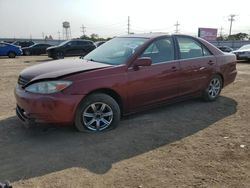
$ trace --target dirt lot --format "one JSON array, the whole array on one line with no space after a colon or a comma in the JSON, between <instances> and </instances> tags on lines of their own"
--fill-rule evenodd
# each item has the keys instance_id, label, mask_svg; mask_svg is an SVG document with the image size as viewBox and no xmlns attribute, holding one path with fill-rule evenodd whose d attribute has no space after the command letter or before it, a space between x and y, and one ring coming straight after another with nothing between
<instances>
[{"instance_id":1,"label":"dirt lot","mask_svg":"<svg viewBox=\"0 0 250 188\"><path fill-rule=\"evenodd\" d=\"M250 63L239 63L237 67L239 72L236 82L223 90L222 95L216 102L208 103L196 99L166 106L128 117L122 120L120 126L115 130L100 134L90 134L78 133L72 128L53 128L35 127L31 129L24 128L17 119L14 112L15 104L13 92L19 72L24 68L48 60L44 55L39 57L19 57L15 59L0 58L0 104L1 108L0 115L0 183L8 179L16 187L28 188L63 187L75 188L82 187L138 187L142 188L147 187L233 187L241 188L250 186L250 76Z\"/></svg>"}]
</instances>

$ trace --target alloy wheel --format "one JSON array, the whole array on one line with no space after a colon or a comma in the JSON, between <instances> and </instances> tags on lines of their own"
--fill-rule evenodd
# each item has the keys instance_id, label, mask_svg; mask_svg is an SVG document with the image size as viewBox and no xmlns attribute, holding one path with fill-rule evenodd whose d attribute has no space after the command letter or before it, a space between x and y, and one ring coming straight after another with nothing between
<instances>
[{"instance_id":1,"label":"alloy wheel","mask_svg":"<svg viewBox=\"0 0 250 188\"><path fill-rule=\"evenodd\" d=\"M113 112L110 106L102 102L95 102L97 103L93 103L86 107L84 111L83 110L82 118L84 126L86 126L87 129L94 131L101 131L108 128L111 124L113 119Z\"/></svg>"},{"instance_id":2,"label":"alloy wheel","mask_svg":"<svg viewBox=\"0 0 250 188\"><path fill-rule=\"evenodd\" d=\"M213 78L210 82L208 92L208 94L212 99L217 97L219 95L221 88L221 83L219 79L217 78Z\"/></svg>"}]
</instances>

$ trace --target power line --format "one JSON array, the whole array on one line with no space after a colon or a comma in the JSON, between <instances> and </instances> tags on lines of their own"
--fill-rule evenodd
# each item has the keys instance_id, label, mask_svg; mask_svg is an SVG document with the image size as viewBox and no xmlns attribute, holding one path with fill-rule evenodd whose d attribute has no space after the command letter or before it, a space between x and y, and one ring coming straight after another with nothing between
<instances>
[{"instance_id":1,"label":"power line","mask_svg":"<svg viewBox=\"0 0 250 188\"><path fill-rule=\"evenodd\" d=\"M236 20L233 18L237 15L232 14L230 15L229 16L228 22L229 21L230 21L230 25L229 36L231 35L232 27L232 22Z\"/></svg>"},{"instance_id":2,"label":"power line","mask_svg":"<svg viewBox=\"0 0 250 188\"><path fill-rule=\"evenodd\" d=\"M127 20L122 21L124 22L115 23L107 25L92 26L88 26L88 29L101 29L105 28L118 27L123 25L127 23Z\"/></svg>"},{"instance_id":3,"label":"power line","mask_svg":"<svg viewBox=\"0 0 250 188\"><path fill-rule=\"evenodd\" d=\"M176 27L175 32L175 33L179 33L179 28L180 24L178 22L178 20L174 26Z\"/></svg>"}]
</instances>

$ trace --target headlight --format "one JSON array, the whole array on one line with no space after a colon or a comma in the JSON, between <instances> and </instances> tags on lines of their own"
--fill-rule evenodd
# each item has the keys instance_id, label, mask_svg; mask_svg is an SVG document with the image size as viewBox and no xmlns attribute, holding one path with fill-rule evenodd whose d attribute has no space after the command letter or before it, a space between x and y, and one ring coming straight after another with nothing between
<instances>
[{"instance_id":1,"label":"headlight","mask_svg":"<svg viewBox=\"0 0 250 188\"><path fill-rule=\"evenodd\" d=\"M43 81L45 82L40 82L32 84L25 88L26 91L33 93L45 94L49 94L59 92L71 85L73 83L70 81Z\"/></svg>"}]
</instances>

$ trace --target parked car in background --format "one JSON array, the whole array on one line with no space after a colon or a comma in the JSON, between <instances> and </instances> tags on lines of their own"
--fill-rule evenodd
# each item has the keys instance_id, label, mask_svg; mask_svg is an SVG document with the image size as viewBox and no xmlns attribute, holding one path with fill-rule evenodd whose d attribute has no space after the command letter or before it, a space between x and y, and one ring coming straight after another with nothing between
<instances>
[{"instance_id":1,"label":"parked car in background","mask_svg":"<svg viewBox=\"0 0 250 188\"><path fill-rule=\"evenodd\" d=\"M92 41L89 40L73 39L71 40L65 41L60 44L61 45L56 46L52 46L48 48L47 49L48 57L50 57L54 59L61 59L67 56L84 56L97 47L95 45Z\"/></svg>"},{"instance_id":2,"label":"parked car in background","mask_svg":"<svg viewBox=\"0 0 250 188\"><path fill-rule=\"evenodd\" d=\"M107 41L97 41L93 44L97 45L95 46L98 47L105 43Z\"/></svg>"},{"instance_id":3,"label":"parked car in background","mask_svg":"<svg viewBox=\"0 0 250 188\"><path fill-rule=\"evenodd\" d=\"M17 86L15 90L15 94L17 105L16 111L19 118L24 122L40 122L53 123L74 124L79 131L95 132L107 130L114 128L117 126L121 116L143 110L156 105L161 105L165 102L174 102L192 97L202 96L207 101L213 101L217 99L221 91L221 89L234 81L237 73L236 68L236 56L229 53L225 54L209 43L202 39L184 35L172 35L153 33L148 34L137 34L114 38L92 51L82 59L68 59L45 63L29 67L22 71L19 77Z\"/></svg>"},{"instance_id":4,"label":"parked car in background","mask_svg":"<svg viewBox=\"0 0 250 188\"><path fill-rule=\"evenodd\" d=\"M46 54L46 50L47 48L53 46L49 44L35 44L29 47L26 47L22 48L24 56L25 55L37 55Z\"/></svg>"},{"instance_id":5,"label":"parked car in background","mask_svg":"<svg viewBox=\"0 0 250 188\"><path fill-rule=\"evenodd\" d=\"M16 58L14 57L22 55L22 51L20 47L18 46L13 45L8 43L2 42L0 42L0 56L8 56L10 58Z\"/></svg>"},{"instance_id":6,"label":"parked car in background","mask_svg":"<svg viewBox=\"0 0 250 188\"><path fill-rule=\"evenodd\" d=\"M11 44L18 46L19 46L23 48L24 47L28 47L35 44L33 41L16 41Z\"/></svg>"},{"instance_id":7,"label":"parked car in background","mask_svg":"<svg viewBox=\"0 0 250 188\"><path fill-rule=\"evenodd\" d=\"M237 57L238 60L250 60L250 44L246 45L244 45L240 48L237 50L231 52L234 53Z\"/></svg>"},{"instance_id":8,"label":"parked car in background","mask_svg":"<svg viewBox=\"0 0 250 188\"><path fill-rule=\"evenodd\" d=\"M11 44L15 41L1 41L9 44Z\"/></svg>"},{"instance_id":9,"label":"parked car in background","mask_svg":"<svg viewBox=\"0 0 250 188\"><path fill-rule=\"evenodd\" d=\"M233 49L227 46L217 46L217 49L218 47L221 51L225 52L229 52L228 53L233 51Z\"/></svg>"}]
</instances>

